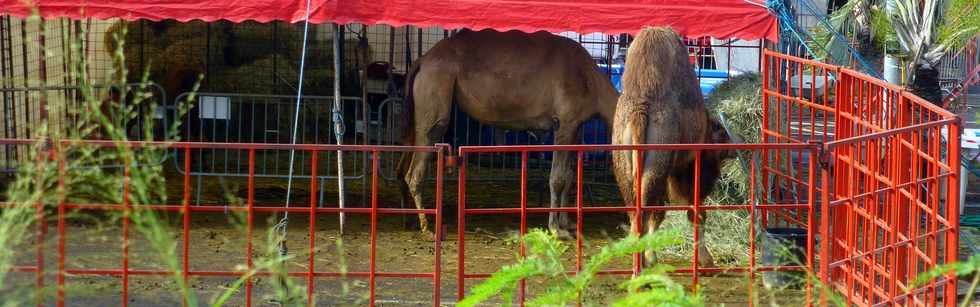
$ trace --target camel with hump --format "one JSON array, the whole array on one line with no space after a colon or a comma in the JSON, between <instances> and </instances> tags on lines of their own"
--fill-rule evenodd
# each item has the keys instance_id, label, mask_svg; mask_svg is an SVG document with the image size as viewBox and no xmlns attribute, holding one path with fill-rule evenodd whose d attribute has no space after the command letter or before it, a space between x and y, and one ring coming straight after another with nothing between
<instances>
[{"instance_id":1,"label":"camel with hump","mask_svg":"<svg viewBox=\"0 0 980 307\"><path fill-rule=\"evenodd\" d=\"M730 143L729 137L723 126L708 114L692 64L688 61L688 51L681 38L669 28L643 28L628 49L626 66L622 80L623 90L618 102L614 120L612 143L617 144L677 144L700 143ZM636 199L635 185L636 171L641 170L641 205L664 205L665 200L688 203L693 200L695 161L696 151L643 151L641 166L636 165L640 151L629 150L613 152L614 173L624 200L627 206L634 206ZM700 199L704 199L711 191L718 178L722 161L735 155L731 151L707 150L701 152L700 173L698 179ZM631 225L650 234L657 230L664 219L665 211L646 212L639 217L631 216ZM704 243L697 247L699 252L698 261L701 266L713 266L713 260ZM647 262L655 261L653 252L647 252L644 257ZM697 218L703 223L707 215L702 211ZM695 216L693 211L688 211L688 218L693 222ZM702 239L704 227L700 227L698 231Z\"/></svg>"},{"instance_id":2,"label":"camel with hump","mask_svg":"<svg viewBox=\"0 0 980 307\"><path fill-rule=\"evenodd\" d=\"M526 33L517 31L499 32L492 30L472 31L464 30L438 43L416 62L409 72L406 84L405 108L407 112L403 140L406 145L429 146L441 140L449 124L453 105L480 122L500 128L518 131L554 132L554 144L573 144L577 141L579 128L586 121L597 116L611 126L618 94L606 75L601 73L588 52L576 41L546 32ZM572 152L554 152L550 179L550 207L569 206L575 202L569 195L575 186ZM403 201L410 197L417 208L423 209L421 188L431 153L405 153L399 164ZM574 224L567 213L550 213L548 227L567 237ZM419 214L422 233L429 233L425 215Z\"/></svg>"}]
</instances>

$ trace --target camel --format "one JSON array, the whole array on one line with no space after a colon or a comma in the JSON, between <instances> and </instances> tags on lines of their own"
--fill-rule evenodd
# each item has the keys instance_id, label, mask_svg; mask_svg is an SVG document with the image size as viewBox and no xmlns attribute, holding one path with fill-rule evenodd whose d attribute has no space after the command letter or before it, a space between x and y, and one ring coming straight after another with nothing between
<instances>
[{"instance_id":1,"label":"camel","mask_svg":"<svg viewBox=\"0 0 980 307\"><path fill-rule=\"evenodd\" d=\"M608 124L612 123L618 94L606 75L600 72L587 51L576 41L545 32L525 33L517 31L499 32L492 30L473 31L465 30L438 43L416 62L409 72L406 82L405 116L403 144L427 147L441 140L449 124L453 104L473 118L483 123L505 129L537 132L554 131L554 144L572 144L577 141L579 126L596 115ZM569 195L574 186L573 152L554 152L549 183L551 192L550 206L554 208L574 204ZM432 153L407 153L402 156L398 170L401 183L403 201L411 197L417 209L423 208L420 188ZM548 227L566 237L574 225L566 213L559 214L550 213ZM419 219L422 234L429 234L425 216L420 214Z\"/></svg>"},{"instance_id":2,"label":"camel","mask_svg":"<svg viewBox=\"0 0 980 307\"><path fill-rule=\"evenodd\" d=\"M622 81L623 91L618 102L614 120L612 143L617 144L675 144L698 143L729 143L730 139L723 126L708 114L693 67L688 59L688 52L681 38L669 28L644 28L628 48L627 61ZM642 205L663 205L665 200L690 202L693 195L695 151L645 151L642 156L641 201ZM635 204L634 181L637 169L636 161L639 151L615 151L613 155L614 172L624 200L629 207ZM699 189L701 199L707 196L718 178L722 161L735 155L727 151L703 151L701 155L701 165ZM665 216L665 211L657 211L638 218L631 215L632 229L642 229L645 220L647 234L651 234L658 229ZM699 264L707 267L714 266L712 257L704 244L698 244ZM653 252L646 252L644 259L649 262L655 261ZM693 222L695 217L692 211L688 211L688 218ZM702 222L706 216L703 211L698 217ZM699 227L699 234L703 238L704 227Z\"/></svg>"}]
</instances>

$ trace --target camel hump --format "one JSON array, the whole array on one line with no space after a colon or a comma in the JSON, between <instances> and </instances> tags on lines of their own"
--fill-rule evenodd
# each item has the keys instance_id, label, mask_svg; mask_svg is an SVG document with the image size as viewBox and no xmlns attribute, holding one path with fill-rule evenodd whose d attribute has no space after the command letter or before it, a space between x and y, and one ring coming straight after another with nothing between
<instances>
[{"instance_id":1,"label":"camel hump","mask_svg":"<svg viewBox=\"0 0 980 307\"><path fill-rule=\"evenodd\" d=\"M694 98L700 98L701 94L694 73L693 67L689 61L687 49L679 35L669 28L663 27L647 27L640 32L632 43L628 51L625 73L622 80L624 94L645 98L654 102Z\"/></svg>"},{"instance_id":2,"label":"camel hump","mask_svg":"<svg viewBox=\"0 0 980 307\"><path fill-rule=\"evenodd\" d=\"M634 40L634 44L637 42L665 42L669 40L672 40L677 42L683 44L682 38L674 31L669 27L644 27L637 36Z\"/></svg>"}]
</instances>

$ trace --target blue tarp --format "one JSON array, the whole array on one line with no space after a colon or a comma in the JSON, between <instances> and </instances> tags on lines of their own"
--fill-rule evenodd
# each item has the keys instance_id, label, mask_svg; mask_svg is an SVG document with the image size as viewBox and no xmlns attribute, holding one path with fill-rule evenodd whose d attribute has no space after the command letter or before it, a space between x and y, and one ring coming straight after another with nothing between
<instances>
[{"instance_id":1,"label":"blue tarp","mask_svg":"<svg viewBox=\"0 0 980 307\"><path fill-rule=\"evenodd\" d=\"M702 93L706 95L713 91L714 87L718 84L724 81L729 77L727 71L710 69L698 69L695 71L699 78ZM623 71L623 66L620 64L615 64L611 65L611 74L610 71L610 65L604 64L598 64L600 71L610 75L610 79L617 90L621 92L621 79Z\"/></svg>"}]
</instances>

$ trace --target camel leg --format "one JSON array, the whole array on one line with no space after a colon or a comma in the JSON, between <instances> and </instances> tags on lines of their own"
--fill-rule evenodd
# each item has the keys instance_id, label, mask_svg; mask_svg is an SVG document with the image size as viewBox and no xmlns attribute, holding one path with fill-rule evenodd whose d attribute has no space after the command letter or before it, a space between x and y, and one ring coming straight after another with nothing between
<instances>
[{"instance_id":1,"label":"camel leg","mask_svg":"<svg viewBox=\"0 0 980 307\"><path fill-rule=\"evenodd\" d=\"M574 152L562 151L555 151L553 157L550 179L549 181L551 194L550 201L550 208L556 208L570 206L574 199L569 202L570 193L575 185L577 179L573 164L575 157ZM560 238L572 238L576 223L571 220L567 212L558 213L552 212L549 215L549 220L548 224L550 229L557 232ZM560 125L555 136L555 144L562 145L573 144L578 134L578 125Z\"/></svg>"},{"instance_id":2,"label":"camel leg","mask_svg":"<svg viewBox=\"0 0 980 307\"><path fill-rule=\"evenodd\" d=\"M408 187L409 193L415 204L416 209L420 210L424 209L422 193L423 189L423 185L426 179L425 175L432 156L432 152L416 152L411 155L411 163L407 171L405 178ZM417 133L416 146L431 146L438 139L442 136L448 126L448 117L437 121L427 129L427 133ZM427 219L425 214L419 214L420 232L427 234L431 233L428 228Z\"/></svg>"},{"instance_id":3,"label":"camel leg","mask_svg":"<svg viewBox=\"0 0 980 307\"><path fill-rule=\"evenodd\" d=\"M414 121L415 125L414 146L431 146L442 139L448 127L450 116L452 98L453 80L437 80L446 75L432 74L426 74L423 69L416 78L415 88ZM428 166L433 155L429 152L414 152L411 156L404 178L409 193L415 204L416 209L424 209L422 193ZM430 235L426 214L418 214L420 230L424 235Z\"/></svg>"},{"instance_id":4,"label":"camel leg","mask_svg":"<svg viewBox=\"0 0 980 307\"><path fill-rule=\"evenodd\" d=\"M666 198L666 175L659 171L651 171L644 175L642 180L643 188L643 194L641 198L645 200L642 204L645 206L663 206ZM652 235L658 230L665 218L666 211L645 212L644 218L640 221L646 225L640 224L640 230L645 228L645 235ZM644 251L644 266L650 266L658 260L655 251L651 250ZM664 165L662 164L646 164L649 165Z\"/></svg>"},{"instance_id":5,"label":"camel leg","mask_svg":"<svg viewBox=\"0 0 980 307\"><path fill-rule=\"evenodd\" d=\"M702 210L697 216L699 224L697 234L699 238L698 251L698 263L700 267L713 267L715 266L713 258L709 251L705 242L706 238L704 237L706 217L706 212ZM695 215L693 210L687 212L689 220L693 226Z\"/></svg>"},{"instance_id":6,"label":"camel leg","mask_svg":"<svg viewBox=\"0 0 980 307\"><path fill-rule=\"evenodd\" d=\"M428 161L431 157L430 153L417 152L411 155L411 164L406 175L405 180L411 197L415 205L416 209L424 209L422 194L422 186L425 180L425 175L428 165ZM427 219L425 214L418 214L420 230L421 232L426 234L430 233L428 226ZM426 145L418 145L422 146Z\"/></svg>"},{"instance_id":7,"label":"camel leg","mask_svg":"<svg viewBox=\"0 0 980 307\"><path fill-rule=\"evenodd\" d=\"M674 200L690 204L693 200L693 188L694 184L701 184L694 182L694 163L692 162L680 172L677 172L669 178L670 182L669 186L672 188L671 195ZM705 224L707 215L706 211L701 211L697 216L699 225L697 233L699 240L697 248L698 250L698 262L700 267L714 267L714 262L705 242ZM688 220L693 224L695 221L695 215L693 210L687 211ZM709 193L709 189L702 187L700 193L702 202Z\"/></svg>"},{"instance_id":8,"label":"camel leg","mask_svg":"<svg viewBox=\"0 0 980 307\"><path fill-rule=\"evenodd\" d=\"M665 198L667 200L667 186L668 174L665 170L671 160L671 153L662 151L647 151L644 156L644 161L643 174L641 178L642 193L640 196L642 206L663 206ZM651 235L658 230L664 219L665 215L665 211L656 211L642 214L640 219L635 219L630 222L638 221L642 224L639 227L633 226L639 229L644 230L646 235ZM657 261L656 253L651 250L644 251L644 266L648 266ZM635 194L635 191L630 191ZM636 204L629 204L633 206Z\"/></svg>"},{"instance_id":9,"label":"camel leg","mask_svg":"<svg viewBox=\"0 0 980 307\"><path fill-rule=\"evenodd\" d=\"M397 182L399 186L400 194L401 198L400 199L399 205L401 209L408 208L408 202L413 200L408 183L406 179L413 160L414 154L413 152L403 152L397 166ZM402 223L406 228L410 227L409 224L407 215L402 215ZM404 145L410 146L414 144L414 139L412 142Z\"/></svg>"}]
</instances>

